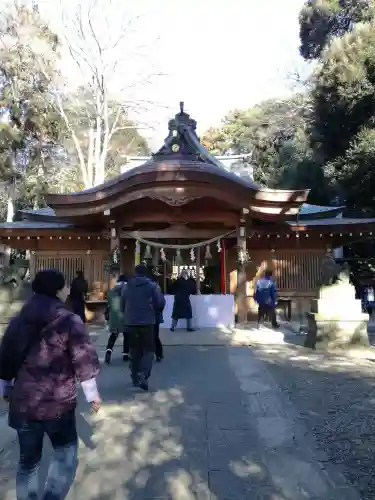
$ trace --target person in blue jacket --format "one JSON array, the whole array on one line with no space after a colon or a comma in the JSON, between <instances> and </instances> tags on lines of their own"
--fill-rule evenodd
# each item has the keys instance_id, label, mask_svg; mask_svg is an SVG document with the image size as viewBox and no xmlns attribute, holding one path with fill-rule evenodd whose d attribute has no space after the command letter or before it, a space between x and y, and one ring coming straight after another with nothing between
<instances>
[{"instance_id":1,"label":"person in blue jacket","mask_svg":"<svg viewBox=\"0 0 375 500\"><path fill-rule=\"evenodd\" d=\"M165 298L158 285L147 277L148 271L147 267L141 263L135 267L135 276L129 279L126 285L122 288L121 303L121 308L129 337L130 350L131 356L131 374L133 385L147 391L148 389L148 380L151 374L153 360L155 353L155 325L159 320L157 314L165 308Z\"/></svg>"},{"instance_id":2,"label":"person in blue jacket","mask_svg":"<svg viewBox=\"0 0 375 500\"><path fill-rule=\"evenodd\" d=\"M254 298L258 305L258 328L263 319L269 318L271 322L273 328L278 328L276 317L276 311L277 295L276 286L275 282L272 277L272 270L266 270L263 277L258 280L256 284Z\"/></svg>"}]
</instances>

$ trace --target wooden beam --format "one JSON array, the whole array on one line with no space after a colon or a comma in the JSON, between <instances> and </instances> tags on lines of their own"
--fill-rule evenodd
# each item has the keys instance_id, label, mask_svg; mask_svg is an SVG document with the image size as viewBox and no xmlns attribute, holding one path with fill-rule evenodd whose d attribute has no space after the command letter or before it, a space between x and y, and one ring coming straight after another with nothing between
<instances>
[{"instance_id":1,"label":"wooden beam","mask_svg":"<svg viewBox=\"0 0 375 500\"><path fill-rule=\"evenodd\" d=\"M225 233L225 230L206 230L182 228L171 228L162 230L142 231L137 231L121 232L120 235L121 238L125 238L130 237L136 239L146 239L150 240L167 239L199 239L204 240L219 237Z\"/></svg>"},{"instance_id":2,"label":"wooden beam","mask_svg":"<svg viewBox=\"0 0 375 500\"><path fill-rule=\"evenodd\" d=\"M203 214L198 212L178 210L171 208L169 210L156 212L130 213L125 213L121 219L116 221L118 226L143 223L145 222L154 223L160 222L171 223L195 223L199 222L210 223L221 223L235 227L239 219L239 215L233 212L223 211Z\"/></svg>"}]
</instances>

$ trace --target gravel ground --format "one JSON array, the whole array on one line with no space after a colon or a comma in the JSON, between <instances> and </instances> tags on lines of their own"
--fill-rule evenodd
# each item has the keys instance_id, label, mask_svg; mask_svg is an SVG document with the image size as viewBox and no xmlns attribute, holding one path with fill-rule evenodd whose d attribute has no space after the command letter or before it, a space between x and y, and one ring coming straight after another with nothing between
<instances>
[{"instance_id":1,"label":"gravel ground","mask_svg":"<svg viewBox=\"0 0 375 500\"><path fill-rule=\"evenodd\" d=\"M367 360L353 359L316 354L290 346L278 346L276 347L259 349L258 354L267 364L268 369L284 393L287 393L300 417L315 436L318 449L324 450L330 461L340 466L348 481L353 485L363 500L373 500L375 496L375 380L374 375L375 363Z\"/></svg>"}]
</instances>

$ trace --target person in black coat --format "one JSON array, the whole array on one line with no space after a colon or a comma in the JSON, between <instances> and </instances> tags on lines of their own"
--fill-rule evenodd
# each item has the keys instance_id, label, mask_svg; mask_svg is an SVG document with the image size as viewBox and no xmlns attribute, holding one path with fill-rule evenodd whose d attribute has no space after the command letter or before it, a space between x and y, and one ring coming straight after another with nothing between
<instances>
[{"instance_id":1,"label":"person in black coat","mask_svg":"<svg viewBox=\"0 0 375 500\"><path fill-rule=\"evenodd\" d=\"M192 317L192 309L190 299L190 295L195 294L195 283L189 279L186 271L185 270L181 272L180 277L176 281L174 288L174 301L172 315L172 322L171 331L174 331L177 325L179 319L186 319L187 331L195 331L192 327L191 321Z\"/></svg>"},{"instance_id":2,"label":"person in black coat","mask_svg":"<svg viewBox=\"0 0 375 500\"><path fill-rule=\"evenodd\" d=\"M86 322L85 311L85 299L88 292L88 284L84 277L83 271L77 271L76 276L72 282L70 290L70 300L73 312L79 316L83 322Z\"/></svg>"},{"instance_id":3,"label":"person in black coat","mask_svg":"<svg viewBox=\"0 0 375 500\"><path fill-rule=\"evenodd\" d=\"M160 339L160 324L164 323L163 312L165 306L165 302L163 308L155 310L155 320L154 331L155 349L155 353L156 361L159 362L164 358L163 351L163 347L162 343ZM151 279L157 284L158 288L160 288L157 278L154 273L150 275Z\"/></svg>"}]
</instances>

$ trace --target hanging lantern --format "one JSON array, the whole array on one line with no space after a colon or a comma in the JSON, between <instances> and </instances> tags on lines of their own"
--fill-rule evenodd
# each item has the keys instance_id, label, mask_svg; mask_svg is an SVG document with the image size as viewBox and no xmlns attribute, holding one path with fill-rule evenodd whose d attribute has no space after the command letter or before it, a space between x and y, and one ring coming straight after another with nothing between
<instances>
[{"instance_id":1,"label":"hanging lantern","mask_svg":"<svg viewBox=\"0 0 375 500\"><path fill-rule=\"evenodd\" d=\"M181 256L181 252L180 249L177 249L175 263L178 266L183 265L183 261Z\"/></svg>"},{"instance_id":2,"label":"hanging lantern","mask_svg":"<svg viewBox=\"0 0 375 500\"><path fill-rule=\"evenodd\" d=\"M219 240L221 239L217 240L217 251L220 253L222 250L221 241Z\"/></svg>"},{"instance_id":3,"label":"hanging lantern","mask_svg":"<svg viewBox=\"0 0 375 500\"><path fill-rule=\"evenodd\" d=\"M152 257L151 249L150 245L147 245L146 248L144 256L144 259L151 259Z\"/></svg>"},{"instance_id":4,"label":"hanging lantern","mask_svg":"<svg viewBox=\"0 0 375 500\"><path fill-rule=\"evenodd\" d=\"M194 248L191 248L190 253L190 258L193 263L195 260L195 252Z\"/></svg>"},{"instance_id":5,"label":"hanging lantern","mask_svg":"<svg viewBox=\"0 0 375 500\"><path fill-rule=\"evenodd\" d=\"M206 245L205 258L207 260L212 259L211 251L210 250L210 246L208 245Z\"/></svg>"},{"instance_id":6,"label":"hanging lantern","mask_svg":"<svg viewBox=\"0 0 375 500\"><path fill-rule=\"evenodd\" d=\"M164 262L166 260L166 256L163 248L161 248L160 251L160 256L162 261Z\"/></svg>"}]
</instances>

